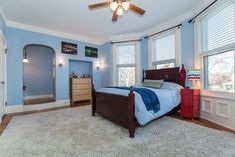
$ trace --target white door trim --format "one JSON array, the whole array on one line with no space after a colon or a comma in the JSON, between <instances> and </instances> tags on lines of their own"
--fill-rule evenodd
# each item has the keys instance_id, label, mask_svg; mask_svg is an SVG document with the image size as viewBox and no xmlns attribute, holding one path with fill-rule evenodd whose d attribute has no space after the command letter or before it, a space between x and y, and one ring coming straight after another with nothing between
<instances>
[{"instance_id":1,"label":"white door trim","mask_svg":"<svg viewBox=\"0 0 235 157\"><path fill-rule=\"evenodd\" d=\"M4 62L0 63L4 65L0 65L4 67L5 68L0 70L1 75L3 75L3 79L2 77L0 81L3 81L4 83L3 98L3 106L1 106L2 108L2 114L0 117L0 124L2 120L2 116L4 116L5 112L6 114L5 109L6 111L5 106L5 102L7 102L7 60L5 50L6 52L7 47L6 40L2 31L0 29L0 42L1 46L0 47L2 50L0 50L1 52L2 61Z\"/></svg>"}]
</instances>

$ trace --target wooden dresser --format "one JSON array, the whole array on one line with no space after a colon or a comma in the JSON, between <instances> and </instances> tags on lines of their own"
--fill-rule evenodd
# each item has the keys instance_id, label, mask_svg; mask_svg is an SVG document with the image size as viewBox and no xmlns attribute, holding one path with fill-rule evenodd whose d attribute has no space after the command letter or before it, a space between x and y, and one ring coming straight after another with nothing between
<instances>
[{"instance_id":1,"label":"wooden dresser","mask_svg":"<svg viewBox=\"0 0 235 157\"><path fill-rule=\"evenodd\" d=\"M70 94L71 106L75 105L74 104L74 102L90 100L91 102L91 96L92 90L91 79L89 78L70 78Z\"/></svg>"}]
</instances>

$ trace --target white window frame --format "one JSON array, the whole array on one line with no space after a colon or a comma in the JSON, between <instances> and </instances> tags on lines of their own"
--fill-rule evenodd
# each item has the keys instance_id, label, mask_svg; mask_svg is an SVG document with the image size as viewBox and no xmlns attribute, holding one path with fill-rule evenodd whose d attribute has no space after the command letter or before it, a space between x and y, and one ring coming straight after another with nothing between
<instances>
[{"instance_id":1,"label":"white window frame","mask_svg":"<svg viewBox=\"0 0 235 157\"><path fill-rule=\"evenodd\" d=\"M207 96L211 97L222 98L226 99L235 100L235 92L233 93L224 92L220 91L213 91L205 89L204 88L204 84L205 72L203 66L204 68L203 58L207 56L219 54L227 51L228 50L234 50L235 52L235 43L225 45L215 49L207 51L202 53L201 44L201 24L200 20L205 16L211 13L212 12L225 2L227 1L225 0L219 0L216 4L212 6L209 10L201 14L195 21L195 57L195 66L196 68L200 68L202 69L200 85L201 93L202 96ZM234 61L235 59L235 54L234 56ZM235 15L235 11L234 9L234 13ZM235 85L235 81L234 79L234 83Z\"/></svg>"},{"instance_id":2,"label":"white window frame","mask_svg":"<svg viewBox=\"0 0 235 157\"><path fill-rule=\"evenodd\" d=\"M136 42L129 42L114 44L113 47L113 86L117 86L118 84L118 68L121 67L135 67L135 84L139 84L140 82L140 67L141 63L140 58L140 44L137 40ZM116 49L121 46L135 46L135 64L122 64L118 65L116 62Z\"/></svg>"},{"instance_id":3,"label":"white window frame","mask_svg":"<svg viewBox=\"0 0 235 157\"><path fill-rule=\"evenodd\" d=\"M158 39L163 38L172 34L175 34L175 59L174 58L175 62L175 67L180 66L181 66L181 29L179 28L174 28L174 29L167 31L157 35L153 36L149 38L149 42L148 49L149 47L148 62L148 68L151 69L155 69L156 67L156 65L171 63L172 63L172 60L168 60L156 61L155 62L153 61L154 45L154 41Z\"/></svg>"}]
</instances>

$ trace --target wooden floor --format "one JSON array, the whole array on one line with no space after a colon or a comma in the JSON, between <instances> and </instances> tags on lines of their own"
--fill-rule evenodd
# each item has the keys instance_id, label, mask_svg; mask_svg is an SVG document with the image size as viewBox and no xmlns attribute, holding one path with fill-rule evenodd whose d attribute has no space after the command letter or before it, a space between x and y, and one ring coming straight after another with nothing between
<instances>
[{"instance_id":1,"label":"wooden floor","mask_svg":"<svg viewBox=\"0 0 235 157\"><path fill-rule=\"evenodd\" d=\"M178 112L174 112L176 113L173 113L169 115L170 117L185 121L189 122L203 126L210 128L211 128L219 130L228 132L233 133L235 134L235 130L230 129L220 125L204 119L200 118L192 120L191 119L181 118L179 113Z\"/></svg>"},{"instance_id":2,"label":"wooden floor","mask_svg":"<svg viewBox=\"0 0 235 157\"><path fill-rule=\"evenodd\" d=\"M168 116L184 121L190 122L195 124L211 128L219 130L228 132L233 133L235 134L235 131L217 124L203 119L194 119L196 120L185 119L180 117L179 113L176 112L169 115ZM36 113L46 112L51 111L64 109L71 108L68 106L66 107L59 107L48 109L40 110L36 111L20 112L21 113L8 114L3 117L3 120L1 124L0 125L0 135L1 135L6 127L14 116L26 115ZM83 102L77 103L73 106L76 107L87 105L91 105L90 104L89 100L88 102Z\"/></svg>"}]
</instances>

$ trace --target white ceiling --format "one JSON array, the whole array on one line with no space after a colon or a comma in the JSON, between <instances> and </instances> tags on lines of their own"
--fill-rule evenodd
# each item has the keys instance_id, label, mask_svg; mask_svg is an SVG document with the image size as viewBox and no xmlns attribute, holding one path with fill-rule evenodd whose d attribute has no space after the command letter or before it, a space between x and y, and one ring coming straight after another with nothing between
<instances>
[{"instance_id":1,"label":"white ceiling","mask_svg":"<svg viewBox=\"0 0 235 157\"><path fill-rule=\"evenodd\" d=\"M150 28L195 9L201 2L200 0L131 0L132 3L146 10L145 16L140 16L130 11L125 14L115 22L111 22L112 14L110 8L102 8L90 11L87 6L93 3L102 2L106 0L0 0L0 7L7 21L12 21L29 25L48 29L74 35L81 36L100 41L107 40L111 36L119 34L129 33L142 32Z\"/></svg>"}]
</instances>

